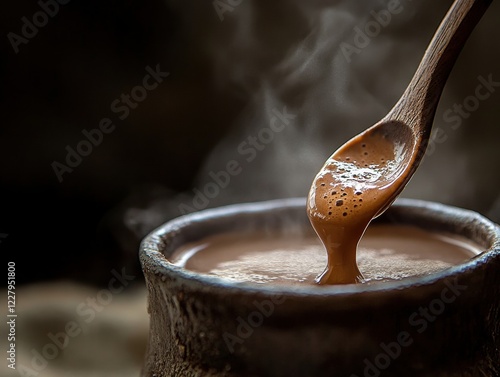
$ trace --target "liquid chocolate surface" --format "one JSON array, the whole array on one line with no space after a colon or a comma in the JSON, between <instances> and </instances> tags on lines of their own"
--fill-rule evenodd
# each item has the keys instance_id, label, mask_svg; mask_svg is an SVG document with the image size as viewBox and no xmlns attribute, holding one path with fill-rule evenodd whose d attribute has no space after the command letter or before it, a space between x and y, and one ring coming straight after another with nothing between
<instances>
[{"instance_id":1,"label":"liquid chocolate surface","mask_svg":"<svg viewBox=\"0 0 500 377\"><path fill-rule=\"evenodd\" d=\"M318 272L323 269L327 261L327 256L319 239L312 232L306 235L256 232L254 233L230 233L212 236L195 243L184 245L169 258L171 262L187 269L239 282L268 283L291 285L304 284L314 285ZM407 277L424 275L439 271L463 262L480 253L480 248L466 240L454 236L428 232L415 227L394 225L373 225L368 228L359 245L357 256L357 262L364 276L363 282L370 283L381 281L398 280Z\"/></svg>"}]
</instances>

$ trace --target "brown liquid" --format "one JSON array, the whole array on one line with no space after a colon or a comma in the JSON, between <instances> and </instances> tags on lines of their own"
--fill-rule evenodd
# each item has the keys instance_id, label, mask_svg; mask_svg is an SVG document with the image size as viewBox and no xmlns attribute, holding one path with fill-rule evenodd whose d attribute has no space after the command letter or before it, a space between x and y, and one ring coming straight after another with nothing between
<instances>
[{"instance_id":1,"label":"brown liquid","mask_svg":"<svg viewBox=\"0 0 500 377\"><path fill-rule=\"evenodd\" d=\"M286 284L313 284L317 272L326 264L326 256L318 238L312 232L304 236L297 232L290 234L267 234L262 232L246 234L235 233L212 236L195 243L185 245L176 251L170 259L173 263L191 270L239 282ZM479 248L465 240L455 237L427 232L414 227L390 225L373 225L367 231L360 243L358 251L358 261L361 268L365 273L365 282L392 280L432 273L460 263L479 253Z\"/></svg>"},{"instance_id":2,"label":"brown liquid","mask_svg":"<svg viewBox=\"0 0 500 377\"><path fill-rule=\"evenodd\" d=\"M385 210L395 199L398 194L404 174L402 161L406 158L405 153L412 148L396 143L383 133L373 133L365 135L360 135L334 153L325 164L314 180L309 195L307 210L312 225L327 250L328 260L326 270L316 279L319 284L339 284L358 283L363 281L363 276L358 268L356 260L356 250L358 243L371 220ZM408 132L401 128L393 131Z\"/></svg>"}]
</instances>

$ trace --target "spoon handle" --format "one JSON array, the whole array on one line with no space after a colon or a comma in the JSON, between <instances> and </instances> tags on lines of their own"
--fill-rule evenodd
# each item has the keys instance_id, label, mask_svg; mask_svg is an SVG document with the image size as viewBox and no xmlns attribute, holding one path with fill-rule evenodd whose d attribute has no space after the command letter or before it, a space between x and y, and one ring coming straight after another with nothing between
<instances>
[{"instance_id":1,"label":"spoon handle","mask_svg":"<svg viewBox=\"0 0 500 377\"><path fill-rule=\"evenodd\" d=\"M413 126L415 133L426 140L429 136L437 105L450 72L468 37L493 0L456 0L446 15L433 37L417 70L405 92L394 107L384 119L389 120L397 120Z\"/></svg>"}]
</instances>

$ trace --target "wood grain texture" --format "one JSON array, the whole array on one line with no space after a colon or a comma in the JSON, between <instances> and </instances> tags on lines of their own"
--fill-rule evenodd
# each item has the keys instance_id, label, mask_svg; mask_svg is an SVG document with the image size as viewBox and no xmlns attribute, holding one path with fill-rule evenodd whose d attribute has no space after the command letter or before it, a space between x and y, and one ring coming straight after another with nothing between
<instances>
[{"instance_id":1,"label":"wood grain texture","mask_svg":"<svg viewBox=\"0 0 500 377\"><path fill-rule=\"evenodd\" d=\"M473 30L493 0L456 0L441 23L426 51L423 58L406 90L400 99L383 121L399 121L408 125L421 137L424 149L428 140L437 106L448 77L464 45Z\"/></svg>"}]
</instances>

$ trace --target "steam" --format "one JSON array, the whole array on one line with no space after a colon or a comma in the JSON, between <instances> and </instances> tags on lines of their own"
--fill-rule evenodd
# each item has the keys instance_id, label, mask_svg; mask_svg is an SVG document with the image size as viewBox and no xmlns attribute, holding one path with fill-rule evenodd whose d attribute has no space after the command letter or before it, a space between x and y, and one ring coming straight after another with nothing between
<instances>
[{"instance_id":1,"label":"steam","mask_svg":"<svg viewBox=\"0 0 500 377\"><path fill-rule=\"evenodd\" d=\"M205 39L207 53L211 63L214 89L242 99L248 104L231 126L231 130L212 151L200 170L193 188L201 192L213 183L213 175L225 171L228 161L237 161L242 172L230 176L230 182L198 207L193 204L197 193L192 190L179 195L156 198L145 207L127 211L128 225L139 234L185 212L179 209L183 204L195 210L227 204L285 197L306 196L315 175L329 156L343 143L383 117L399 98L409 82L438 23L434 25L415 20L416 15L422 15L424 3L401 1L402 11L391 16L391 20L362 48L355 45L356 28L363 30L369 21L373 21L373 13L386 10L389 2L307 1L296 0L272 2L244 1L220 23L216 13L193 16L196 23L202 18L214 18L200 23L211 25ZM440 152L425 160L402 196L449 202L469 194L457 190L457 182L467 173L466 155L454 156L454 169L446 169L445 158L456 151L456 140L460 132L455 132L448 142L439 146ZM241 144L258 135L263 128L269 128L276 111L285 110L294 116L292 121L249 161L239 148ZM347 60L341 43L347 43L359 49ZM443 126L442 115L438 111L435 127ZM447 92L447 104L453 103L452 94ZM182 12L192 12L177 2ZM421 33L424 27L429 33Z\"/></svg>"},{"instance_id":2,"label":"steam","mask_svg":"<svg viewBox=\"0 0 500 377\"><path fill-rule=\"evenodd\" d=\"M260 10L251 1L237 9L234 33L225 33L225 38L213 47L216 82L221 86L237 88L237 93L243 93L249 100L246 108L232 128L232 132L214 149L201 170L196 186L203 187L210 181L208 172L221 170L227 160L238 159L237 145L269 123L273 108L286 107L297 116L293 124L278 136L251 162L244 166L243 172L233 180L225 192L212 200L210 205L284 197L305 196L316 173L333 151L350 138L372 124L387 112L403 90L405 82L393 74L393 69L383 66L396 48L390 30L396 33L398 27L414 15L412 7L392 17L391 24L349 61L340 49L342 43L354 43L354 27L363 25L371 17L364 4L341 3L327 6L325 2L287 2L287 16L293 15L289 21L299 33L293 38L283 38L276 42L272 34L281 25L271 18L265 26L258 19ZM376 11L382 10L387 6L386 2L380 1L370 5ZM262 63L270 53L274 59L266 65ZM404 78L409 81L412 67L410 66ZM395 60L391 65L401 65L401 61ZM399 82L393 86L394 79Z\"/></svg>"}]
</instances>

